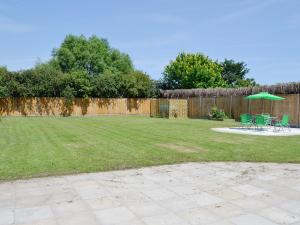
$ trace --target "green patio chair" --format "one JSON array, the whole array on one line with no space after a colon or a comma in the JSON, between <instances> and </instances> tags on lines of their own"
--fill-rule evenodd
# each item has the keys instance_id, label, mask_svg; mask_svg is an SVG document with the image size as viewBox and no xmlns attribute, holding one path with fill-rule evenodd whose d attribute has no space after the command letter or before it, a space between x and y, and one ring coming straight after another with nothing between
<instances>
[{"instance_id":1,"label":"green patio chair","mask_svg":"<svg viewBox=\"0 0 300 225\"><path fill-rule=\"evenodd\" d=\"M255 118L255 124L256 128L260 128L263 129L263 128L268 126L269 121L268 117L267 117L263 115L257 115Z\"/></svg>"},{"instance_id":2,"label":"green patio chair","mask_svg":"<svg viewBox=\"0 0 300 225\"><path fill-rule=\"evenodd\" d=\"M241 118L241 123L242 127L246 127L249 128L254 125L252 121L252 119L251 115L247 114L243 114L239 117Z\"/></svg>"},{"instance_id":3,"label":"green patio chair","mask_svg":"<svg viewBox=\"0 0 300 225\"><path fill-rule=\"evenodd\" d=\"M272 124L272 122L270 114L262 114L262 115L265 119L266 121L264 122L268 125L266 126L271 126Z\"/></svg>"},{"instance_id":4,"label":"green patio chair","mask_svg":"<svg viewBox=\"0 0 300 225\"><path fill-rule=\"evenodd\" d=\"M289 116L287 115L283 115L282 120L275 123L274 126L275 130L277 128L284 130L284 128L288 128L290 131Z\"/></svg>"}]
</instances>

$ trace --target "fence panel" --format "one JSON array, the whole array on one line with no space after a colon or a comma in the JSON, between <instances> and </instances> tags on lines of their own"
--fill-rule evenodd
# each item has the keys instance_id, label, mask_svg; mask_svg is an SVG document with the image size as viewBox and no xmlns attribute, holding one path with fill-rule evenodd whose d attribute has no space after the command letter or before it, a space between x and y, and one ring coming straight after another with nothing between
<instances>
[{"instance_id":1,"label":"fence panel","mask_svg":"<svg viewBox=\"0 0 300 225\"><path fill-rule=\"evenodd\" d=\"M230 103L231 101L231 97L229 96L227 97L217 97L215 101L217 107L225 112L227 116L231 117L231 111L232 103Z\"/></svg>"},{"instance_id":2,"label":"fence panel","mask_svg":"<svg viewBox=\"0 0 300 225\"><path fill-rule=\"evenodd\" d=\"M213 97L203 97L201 103L202 101L201 114L200 112L200 117L207 117L211 111L211 109L214 105L215 107L216 99Z\"/></svg>"},{"instance_id":3,"label":"fence panel","mask_svg":"<svg viewBox=\"0 0 300 225\"><path fill-rule=\"evenodd\" d=\"M202 100L201 98L203 97L195 97L193 98L189 98L188 101L188 117L191 118L200 118L201 116L201 109L202 105L201 100Z\"/></svg>"},{"instance_id":4,"label":"fence panel","mask_svg":"<svg viewBox=\"0 0 300 225\"><path fill-rule=\"evenodd\" d=\"M21 115L28 116L39 116L52 115L56 116L65 115L72 115L76 116L85 115L91 115L108 114L115 115L120 114L125 115L129 114L136 115L150 115L150 99L127 99L91 98L92 99L75 98L71 104L66 103L63 98L2 98L0 101L0 115L21 116Z\"/></svg>"},{"instance_id":5,"label":"fence panel","mask_svg":"<svg viewBox=\"0 0 300 225\"><path fill-rule=\"evenodd\" d=\"M185 99L170 99L169 102L169 118L187 118L188 112L187 114L188 107L187 100Z\"/></svg>"},{"instance_id":6,"label":"fence panel","mask_svg":"<svg viewBox=\"0 0 300 225\"><path fill-rule=\"evenodd\" d=\"M53 115L57 116L66 115L73 115L77 116L86 115L101 115L108 114L115 115L119 114L124 115L147 115L155 117L176 118L202 118L207 116L214 105L223 110L234 119L239 120L241 113L261 114L262 112L271 114L280 118L285 114L289 115L291 121L291 125L296 126L300 126L300 94L289 94L285 95L279 95L287 99L280 101L258 100L248 101L243 96L213 97L197 97L186 99L144 99L122 98L118 99L100 98L94 98L86 99L76 98L71 105L66 104L63 98L0 98L0 115L22 116L20 115L30 116Z\"/></svg>"}]
</instances>

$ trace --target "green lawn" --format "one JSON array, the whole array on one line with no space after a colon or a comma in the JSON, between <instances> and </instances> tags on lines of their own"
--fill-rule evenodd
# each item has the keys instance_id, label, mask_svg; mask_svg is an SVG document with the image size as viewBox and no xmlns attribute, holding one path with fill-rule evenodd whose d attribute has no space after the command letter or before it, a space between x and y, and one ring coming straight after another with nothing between
<instances>
[{"instance_id":1,"label":"green lawn","mask_svg":"<svg viewBox=\"0 0 300 225\"><path fill-rule=\"evenodd\" d=\"M210 130L211 127L236 126L237 124L230 120L223 122L193 119L181 120L126 116L100 116L98 117L10 117L2 119L0 123L0 180L59 174L68 174L72 173L102 171L174 163L196 161L242 161L289 162L300 163L300 137L265 137L218 133Z\"/></svg>"}]
</instances>

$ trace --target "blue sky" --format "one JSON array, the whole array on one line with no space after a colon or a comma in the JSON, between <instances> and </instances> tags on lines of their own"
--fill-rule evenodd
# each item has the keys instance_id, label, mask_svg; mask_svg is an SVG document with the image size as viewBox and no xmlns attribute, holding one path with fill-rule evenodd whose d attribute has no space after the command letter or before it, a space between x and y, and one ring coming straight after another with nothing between
<instances>
[{"instance_id":1,"label":"blue sky","mask_svg":"<svg viewBox=\"0 0 300 225\"><path fill-rule=\"evenodd\" d=\"M5 65L12 70L31 68L39 60L46 61L51 55L52 48L58 47L67 34L83 34L87 36L94 34L108 39L111 45L130 55L136 68L144 71L156 79L160 77L164 67L180 52L202 52L210 57L221 61L225 58L246 62L251 70L248 77L254 77L260 84L270 84L279 82L300 81L300 0L212 0L208 1L196 0L154 0L150 1L124 0L101 1L97 0L53 0L49 1L29 0L0 0L0 65Z\"/></svg>"}]
</instances>

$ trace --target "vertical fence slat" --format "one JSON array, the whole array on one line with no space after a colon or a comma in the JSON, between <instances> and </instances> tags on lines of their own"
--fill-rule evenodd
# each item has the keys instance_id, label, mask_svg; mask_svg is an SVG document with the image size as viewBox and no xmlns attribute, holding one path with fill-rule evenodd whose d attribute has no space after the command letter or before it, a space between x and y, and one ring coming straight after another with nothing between
<instances>
[{"instance_id":1,"label":"vertical fence slat","mask_svg":"<svg viewBox=\"0 0 300 225\"><path fill-rule=\"evenodd\" d=\"M300 92L297 96L297 114L298 122L297 126L300 127Z\"/></svg>"}]
</instances>

